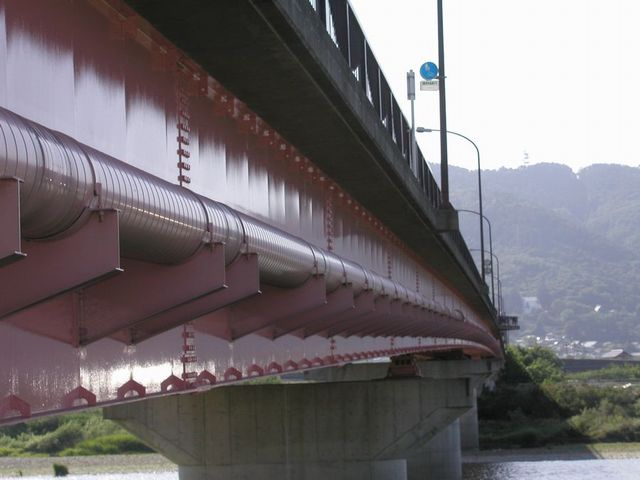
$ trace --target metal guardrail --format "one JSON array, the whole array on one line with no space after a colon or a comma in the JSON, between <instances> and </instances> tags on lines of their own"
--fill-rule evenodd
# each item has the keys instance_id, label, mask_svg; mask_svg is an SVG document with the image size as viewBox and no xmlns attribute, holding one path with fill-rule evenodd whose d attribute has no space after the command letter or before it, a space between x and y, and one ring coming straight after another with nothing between
<instances>
[{"instance_id":1,"label":"metal guardrail","mask_svg":"<svg viewBox=\"0 0 640 480\"><path fill-rule=\"evenodd\" d=\"M484 285L484 281L482 279L479 271L477 268L476 263L465 241L463 236L459 230L449 232L451 239L456 246L466 262L472 269L474 275L480 283L480 284Z\"/></svg>"},{"instance_id":2,"label":"metal guardrail","mask_svg":"<svg viewBox=\"0 0 640 480\"><path fill-rule=\"evenodd\" d=\"M412 166L411 124L404 116L376 59L353 12L348 0L309 0L328 34L342 54L357 81L408 165ZM417 149L417 165L419 165L417 176L423 192L433 208L438 209L441 205L441 191L421 151ZM471 268L474 276L480 284L484 284L478 269L465 241L459 231L449 232L449 237L457 247L461 255Z\"/></svg>"},{"instance_id":3,"label":"metal guardrail","mask_svg":"<svg viewBox=\"0 0 640 480\"><path fill-rule=\"evenodd\" d=\"M381 122L397 146L408 165L412 165L411 132L411 125L403 114L379 65L347 0L309 0L326 30L347 62L355 78L378 115ZM426 162L422 152L418 150L416 164L420 166L417 173L418 180L432 207L436 209L441 206L441 192Z\"/></svg>"}]
</instances>

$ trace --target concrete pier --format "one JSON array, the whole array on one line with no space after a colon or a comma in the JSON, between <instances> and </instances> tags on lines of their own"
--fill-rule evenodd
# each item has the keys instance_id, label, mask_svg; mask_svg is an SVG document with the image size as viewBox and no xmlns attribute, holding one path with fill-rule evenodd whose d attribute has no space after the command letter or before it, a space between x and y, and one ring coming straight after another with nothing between
<instances>
[{"instance_id":1,"label":"concrete pier","mask_svg":"<svg viewBox=\"0 0 640 480\"><path fill-rule=\"evenodd\" d=\"M105 409L105 416L117 422L179 466L181 480L328 480L416 480L421 479L456 480L460 479L460 438L458 418L473 406L473 389L467 376L435 375L441 378L367 378L360 375L361 381L335 381L336 377L353 378L353 370L332 369L331 382L228 386L206 391L144 400ZM359 372L379 372L379 365Z\"/></svg>"},{"instance_id":2,"label":"concrete pier","mask_svg":"<svg viewBox=\"0 0 640 480\"><path fill-rule=\"evenodd\" d=\"M420 454L407 458L407 480L460 480L462 476L460 432L460 427L459 420L455 420L438 433L424 446L423 450Z\"/></svg>"},{"instance_id":3,"label":"concrete pier","mask_svg":"<svg viewBox=\"0 0 640 480\"><path fill-rule=\"evenodd\" d=\"M478 418L477 401L478 389L474 389L472 396L472 408L460 417L459 421L460 427L460 439L462 452L467 453L477 453L479 449L479 431Z\"/></svg>"}]
</instances>

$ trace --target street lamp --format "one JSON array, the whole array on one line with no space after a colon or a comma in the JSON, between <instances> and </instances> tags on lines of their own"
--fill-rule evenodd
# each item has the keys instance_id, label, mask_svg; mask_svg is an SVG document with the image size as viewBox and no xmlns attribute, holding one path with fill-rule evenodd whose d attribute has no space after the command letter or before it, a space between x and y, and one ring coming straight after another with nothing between
<instances>
[{"instance_id":1,"label":"street lamp","mask_svg":"<svg viewBox=\"0 0 640 480\"><path fill-rule=\"evenodd\" d=\"M483 214L482 189L481 170L480 153L476 143L464 135L453 131L447 130L446 133L457 136L466 140L473 145L477 154L478 186L479 204L480 228L480 242L482 273L483 282L486 284L486 278L484 270L484 236L483 219L485 218ZM416 127L416 133L424 133L439 132L442 130L436 129L432 129L421 127Z\"/></svg>"},{"instance_id":2,"label":"street lamp","mask_svg":"<svg viewBox=\"0 0 640 480\"><path fill-rule=\"evenodd\" d=\"M438 43L438 47L439 69L440 73L439 78L439 102L440 122L441 168L441 185L442 203L445 208L450 209L448 169L448 157L447 136L448 130L446 116L446 102L445 81L446 77L445 70L445 59L443 17L443 0L437 0Z\"/></svg>"},{"instance_id":3,"label":"street lamp","mask_svg":"<svg viewBox=\"0 0 640 480\"><path fill-rule=\"evenodd\" d=\"M489 233L489 251L491 258L491 270L493 273L493 259L498 257L493 254L492 241L492 228L491 223L487 217L474 210L462 209L458 209L457 212L462 212L471 213L480 216L483 220L487 222L488 229ZM494 278L492 273L491 280L492 301L495 306L495 294ZM481 268L484 274L485 265L483 264ZM498 287L498 292L500 290Z\"/></svg>"}]
</instances>

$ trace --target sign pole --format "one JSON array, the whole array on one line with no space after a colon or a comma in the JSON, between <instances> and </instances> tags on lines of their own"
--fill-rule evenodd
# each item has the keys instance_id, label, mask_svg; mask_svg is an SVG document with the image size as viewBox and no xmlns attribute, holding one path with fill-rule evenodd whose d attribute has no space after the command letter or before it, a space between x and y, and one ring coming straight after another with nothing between
<instances>
[{"instance_id":1,"label":"sign pole","mask_svg":"<svg viewBox=\"0 0 640 480\"><path fill-rule=\"evenodd\" d=\"M438 0L437 4L438 12L438 40L439 62L439 91L440 123L441 164L441 184L442 208L451 208L449 196L448 161L447 136L446 107L445 82L445 65L443 23L443 0Z\"/></svg>"}]
</instances>

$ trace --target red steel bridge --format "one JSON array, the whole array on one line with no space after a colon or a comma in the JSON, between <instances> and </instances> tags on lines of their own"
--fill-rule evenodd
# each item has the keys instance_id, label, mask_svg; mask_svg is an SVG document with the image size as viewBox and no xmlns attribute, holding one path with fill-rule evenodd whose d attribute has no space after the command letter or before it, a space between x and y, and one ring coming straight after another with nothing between
<instances>
[{"instance_id":1,"label":"red steel bridge","mask_svg":"<svg viewBox=\"0 0 640 480\"><path fill-rule=\"evenodd\" d=\"M209 388L267 375L396 356L494 358L502 354L496 311L456 226L456 211L440 204L440 193L423 157L411 159L409 126L346 0L224 0L212 2L131 0L0 0L0 424L60 411Z\"/></svg>"}]
</instances>

